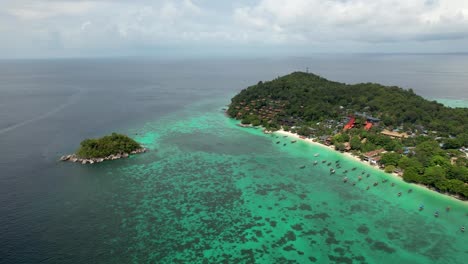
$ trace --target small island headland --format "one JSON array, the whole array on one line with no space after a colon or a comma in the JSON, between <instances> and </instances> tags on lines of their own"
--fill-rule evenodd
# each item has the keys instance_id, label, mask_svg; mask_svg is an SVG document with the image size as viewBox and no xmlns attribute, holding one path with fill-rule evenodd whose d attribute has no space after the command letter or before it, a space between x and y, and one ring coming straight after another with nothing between
<instances>
[{"instance_id":1,"label":"small island headland","mask_svg":"<svg viewBox=\"0 0 468 264\"><path fill-rule=\"evenodd\" d=\"M468 200L468 108L464 107L449 108L435 101L430 101L414 93L412 89L407 90L394 86L390 87L374 83L345 84L331 81L311 73L296 72L267 82L262 81L243 90L232 98L226 113L229 117L240 120L239 126L256 128L263 127L266 134L278 131L286 136L294 136L307 141L324 145L392 174L407 182L425 186L440 193L450 195L462 200Z\"/></svg>"},{"instance_id":2,"label":"small island headland","mask_svg":"<svg viewBox=\"0 0 468 264\"><path fill-rule=\"evenodd\" d=\"M84 164L90 164L99 163L108 160L114 160L124 158L128 158L130 155L144 153L149 150L142 146L136 141L125 135L116 133L110 135L95 139L85 139L80 144L80 148L73 154L65 155L60 158L61 161L66 161Z\"/></svg>"}]
</instances>

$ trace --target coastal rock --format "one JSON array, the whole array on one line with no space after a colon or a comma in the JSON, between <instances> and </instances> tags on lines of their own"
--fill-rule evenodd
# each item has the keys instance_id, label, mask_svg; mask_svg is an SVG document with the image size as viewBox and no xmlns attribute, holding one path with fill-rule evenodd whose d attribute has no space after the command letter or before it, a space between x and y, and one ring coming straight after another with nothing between
<instances>
[{"instance_id":1,"label":"coastal rock","mask_svg":"<svg viewBox=\"0 0 468 264\"><path fill-rule=\"evenodd\" d=\"M77 157L76 154L64 155L60 157L60 161L67 161L76 163L80 163L84 165L87 164L101 163L107 160L115 160L123 158L127 158L131 155L134 154L138 154L148 152L148 148L142 148L129 152L131 153L124 153L112 154L106 157L100 158L95 158L85 159Z\"/></svg>"},{"instance_id":2,"label":"coastal rock","mask_svg":"<svg viewBox=\"0 0 468 264\"><path fill-rule=\"evenodd\" d=\"M59 159L62 161L65 161L69 159L69 155L67 156L63 156Z\"/></svg>"}]
</instances>

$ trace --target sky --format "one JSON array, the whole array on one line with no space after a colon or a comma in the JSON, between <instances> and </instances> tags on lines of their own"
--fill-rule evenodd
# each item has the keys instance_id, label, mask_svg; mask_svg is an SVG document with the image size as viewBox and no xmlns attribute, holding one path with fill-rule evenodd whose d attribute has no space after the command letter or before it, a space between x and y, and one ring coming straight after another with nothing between
<instances>
[{"instance_id":1,"label":"sky","mask_svg":"<svg viewBox=\"0 0 468 264\"><path fill-rule=\"evenodd\" d=\"M468 0L242 0L234 1L212 0L162 0L158 1L140 0L0 0L0 58L80 57L135 56L204 56L303 55L321 53L433 53L468 52Z\"/></svg>"}]
</instances>

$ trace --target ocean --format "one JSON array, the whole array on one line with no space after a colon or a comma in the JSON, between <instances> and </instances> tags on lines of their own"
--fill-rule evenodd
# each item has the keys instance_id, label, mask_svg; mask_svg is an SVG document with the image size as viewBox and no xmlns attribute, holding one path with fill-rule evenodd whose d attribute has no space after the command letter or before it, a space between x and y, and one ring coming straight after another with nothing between
<instances>
[{"instance_id":1,"label":"ocean","mask_svg":"<svg viewBox=\"0 0 468 264\"><path fill-rule=\"evenodd\" d=\"M323 147L300 142L292 144L290 139L279 135L264 135L260 129L238 128L237 122L226 117L223 112L231 97L248 86L296 71L310 71L329 79L348 83L373 82L410 88L424 97L455 106L468 106L468 56L464 55L322 55L288 58L160 60L139 58L99 59L0 60L0 263L396 263L464 263L468 255L468 234L460 232L460 226L468 226L468 204L458 201L392 178L381 172ZM126 133L146 146L150 152L126 159L85 166L57 161L61 155L74 152L83 138L98 137L113 132ZM343 183L343 171L330 175L327 163L338 161L348 170L349 183ZM368 175L355 185L350 184L360 176ZM433 217L435 211L440 211L440 218ZM417 210L422 203L425 210Z\"/></svg>"}]
</instances>

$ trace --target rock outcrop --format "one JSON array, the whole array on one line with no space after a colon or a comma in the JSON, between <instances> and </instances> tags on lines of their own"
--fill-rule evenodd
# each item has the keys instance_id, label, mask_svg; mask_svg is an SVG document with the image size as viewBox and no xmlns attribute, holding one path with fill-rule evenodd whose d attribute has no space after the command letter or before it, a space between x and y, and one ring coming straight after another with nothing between
<instances>
[{"instance_id":1,"label":"rock outcrop","mask_svg":"<svg viewBox=\"0 0 468 264\"><path fill-rule=\"evenodd\" d=\"M81 158L79 157L75 154L65 155L60 158L60 161L67 161L76 163L80 163L84 165L87 164L101 163L107 160L115 160L123 158L127 158L131 155L137 154L144 153L148 151L149 150L145 148L141 148L127 153L122 153L112 154L106 157L98 158Z\"/></svg>"}]
</instances>

